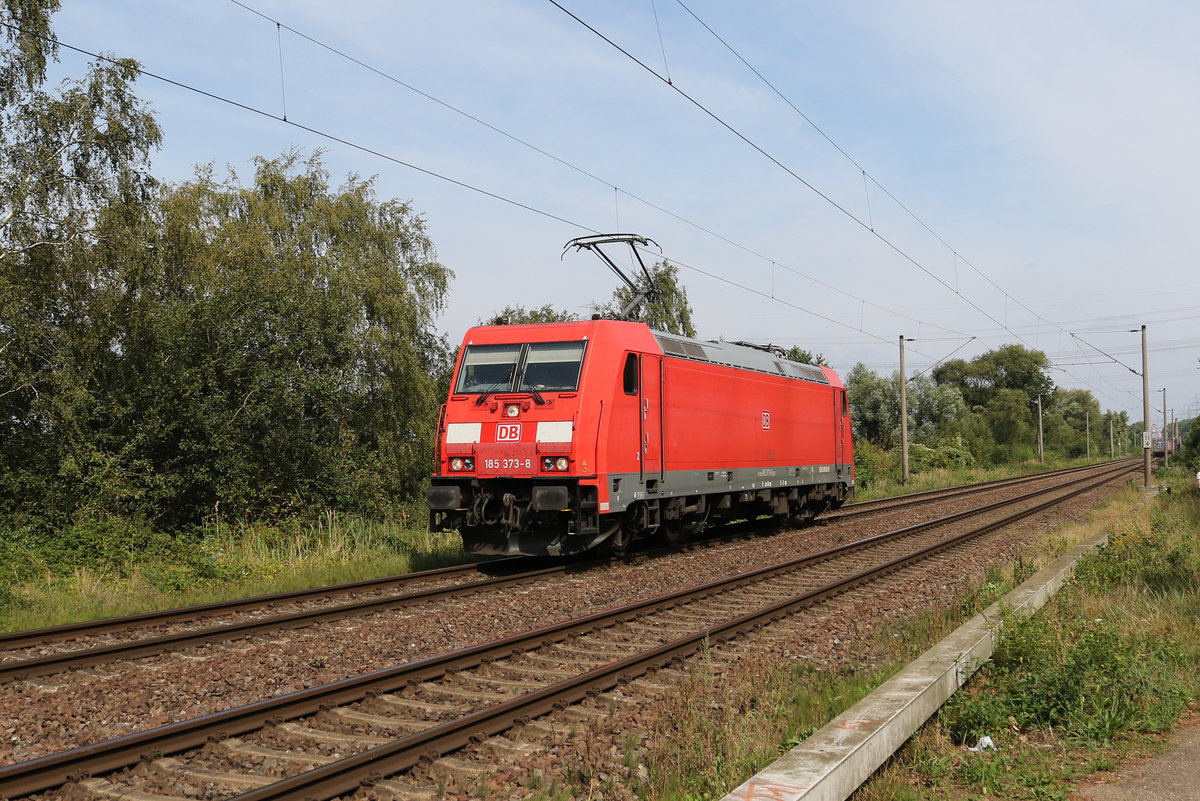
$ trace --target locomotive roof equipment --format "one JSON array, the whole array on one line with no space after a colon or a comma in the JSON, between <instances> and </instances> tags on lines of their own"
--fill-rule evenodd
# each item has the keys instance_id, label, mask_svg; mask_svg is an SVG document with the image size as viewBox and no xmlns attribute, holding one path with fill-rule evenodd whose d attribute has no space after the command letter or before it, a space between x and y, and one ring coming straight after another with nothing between
<instances>
[{"instance_id":1,"label":"locomotive roof equipment","mask_svg":"<svg viewBox=\"0 0 1200 801\"><path fill-rule=\"evenodd\" d=\"M616 319L628 320L633 311L643 302L652 302L658 294L652 276L643 261L638 246L647 247L652 244L661 251L661 247L654 241L641 235L625 233L623 234L604 234L580 237L568 241L564 247L563 254L572 247L578 250L589 250L595 253L628 287L632 293L632 299L618 314ZM639 288L635 281L631 279L600 246L613 243L627 243L646 278L646 288Z\"/></svg>"}]
</instances>

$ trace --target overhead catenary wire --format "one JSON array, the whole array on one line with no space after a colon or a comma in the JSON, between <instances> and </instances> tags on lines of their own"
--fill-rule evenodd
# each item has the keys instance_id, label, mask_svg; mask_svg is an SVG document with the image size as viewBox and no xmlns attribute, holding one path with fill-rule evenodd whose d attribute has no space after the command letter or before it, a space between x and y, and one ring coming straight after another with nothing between
<instances>
[{"instance_id":1,"label":"overhead catenary wire","mask_svg":"<svg viewBox=\"0 0 1200 801\"><path fill-rule=\"evenodd\" d=\"M650 0L659 42L663 58L664 70L669 84L671 81L669 63L667 57L664 38L663 39L661 24L658 14L655 0Z\"/></svg>"},{"instance_id":2,"label":"overhead catenary wire","mask_svg":"<svg viewBox=\"0 0 1200 801\"><path fill-rule=\"evenodd\" d=\"M285 118L280 115L159 74L138 66L133 69L137 74L202 96L244 111L268 118L313 135L410 169L431 177L592 234L602 233L589 226L430 169L425 168L329 132ZM671 263L789 307L890 344L890 338L857 328L848 323L779 298L773 298L749 286L666 256ZM65 42L57 38L40 36L44 40L55 45L106 63L116 63L116 59ZM0 25L27 35L35 35L7 22L0 21Z\"/></svg>"},{"instance_id":3,"label":"overhead catenary wire","mask_svg":"<svg viewBox=\"0 0 1200 801\"><path fill-rule=\"evenodd\" d=\"M317 38L256 9L241 0L230 0L231 3L268 22L279 27L310 43L406 89L505 138L607 187L678 221L753 256L812 282L824 288L902 319L964 337L969 334L915 318L901 311L880 305L789 265L777 257L770 257L701 224L697 223L551 152L433 95L391 74Z\"/></svg>"},{"instance_id":4,"label":"overhead catenary wire","mask_svg":"<svg viewBox=\"0 0 1200 801\"><path fill-rule=\"evenodd\" d=\"M282 57L282 46L280 45L281 96L284 100L285 104L282 115L265 112L261 109L239 103L228 98L213 94L181 82L166 78L143 70L143 74L150 78L172 84L182 88L202 94L225 103L231 104L252 112L275 119L298 129L303 130L315 136L321 137L348 147L411 169L423 173L440 180L444 180L469 190L476 192L559 222L585 231L596 232L594 228L560 216L528 204L522 203L497 192L492 192L464 181L460 181L435 171L424 168L412 163L369 147L365 147L344 137L340 137L313 127L300 124L288 119L286 104L286 97L283 93L284 88ZM867 331L861 323L858 327L844 323L840 320L816 313L797 304L784 302L784 305L850 329L855 330L880 341L886 341L890 343L892 337L880 337ZM757 294L762 294L738 282L721 278L714 273L697 269L693 266L680 263L682 267L693 271L700 272L708 277L724 280L727 284L751 291ZM872 302L860 298L830 285L818 282L831 289L848 295L865 304L869 303L874 307L890 313L896 313ZM614 193L623 193L641 202L647 202L642 198L613 185ZM85 50L66 45L67 48L95 57L99 57ZM776 261L781 268L802 275L802 273ZM926 321L922 321L909 317L917 323L941 328ZM730 240L725 239L729 242L750 252L754 252ZM677 216L673 215L690 225L697 225ZM431 96L428 97L435 102L441 102ZM542 151L551 158L556 158L547 152ZM236 3L245 8L250 8L241 3ZM700 226L695 226L703 230L707 230ZM670 213L658 206L665 213ZM811 276L804 276L812 281ZM281 27L277 27L277 35ZM501 134L505 133L496 128ZM568 165L577 169L574 165ZM350 56L351 60L357 61ZM928 338L923 338L924 342Z\"/></svg>"},{"instance_id":5,"label":"overhead catenary wire","mask_svg":"<svg viewBox=\"0 0 1200 801\"><path fill-rule=\"evenodd\" d=\"M852 221L874 236L891 250L957 296L981 314L1002 327L1008 327L934 273L918 260L879 232L871 229L870 225L785 164L750 138L682 89L675 83L669 83L658 72L607 36L555 0L547 1L656 78L661 81L710 118L778 167ZM1014 333L1027 347L1034 349L1029 342Z\"/></svg>"},{"instance_id":6,"label":"overhead catenary wire","mask_svg":"<svg viewBox=\"0 0 1200 801\"><path fill-rule=\"evenodd\" d=\"M914 220L939 242L953 253L956 277L954 291L959 294L957 278L957 264L960 259L995 288L1004 295L1006 302L1010 299L1037 319L1073 336L1084 344L1134 373L1139 374L1135 369L1059 325L1041 316L1005 290L971 262L963 256L929 225L876 179L807 115L794 104L757 69L710 26L690 9L682 0L677 0L678 4L723 45L740 61L852 164L861 171L865 182L868 178ZM1003 329L1020 338L1005 322ZM874 234L874 224L870 221L869 227ZM866 197L870 214L869 191Z\"/></svg>"},{"instance_id":7,"label":"overhead catenary wire","mask_svg":"<svg viewBox=\"0 0 1200 801\"><path fill-rule=\"evenodd\" d=\"M681 7L798 115L857 169L862 173L865 190L867 180L874 184L911 218L953 254L955 273L954 293L959 294L957 268L959 259L1005 297L1006 301L1010 299L1036 319L1071 335L1076 336L1058 324L1043 317L1007 291L965 257L923 219L872 175L809 116L798 107L728 42L681 0L675 2ZM1080 338L1081 342L1106 356L1135 374L1140 374L1136 370L1088 342ZM870 194L866 193L868 215L871 215ZM870 231L875 232L873 220L869 220ZM1017 335L1005 325L1006 330Z\"/></svg>"},{"instance_id":8,"label":"overhead catenary wire","mask_svg":"<svg viewBox=\"0 0 1200 801\"><path fill-rule=\"evenodd\" d=\"M957 352L970 343L974 338L962 343L956 348L940 360L917 372L915 375L920 376L926 372L931 371L954 356Z\"/></svg>"},{"instance_id":9,"label":"overhead catenary wire","mask_svg":"<svg viewBox=\"0 0 1200 801\"><path fill-rule=\"evenodd\" d=\"M280 88L282 112L282 119L286 121L287 116L286 80L285 75L281 26L277 22L276 27L280 80Z\"/></svg>"},{"instance_id":10,"label":"overhead catenary wire","mask_svg":"<svg viewBox=\"0 0 1200 801\"><path fill-rule=\"evenodd\" d=\"M958 297L982 315L1003 329L1031 350L1038 350L1030 342L1010 328L1006 322L999 320L953 286L935 274L918 260L849 210L801 176L732 125L682 89L675 83L666 81L658 72L590 24L555 0L547 0L551 4L647 72L665 84L710 118L767 159L872 235L903 259L911 264ZM1007 293L968 260L952 248L952 252L1004 295L1006 302L1011 299L1036 317L1041 318ZM943 244L950 247L941 237L913 214L915 219ZM1074 378L1100 394L1110 397L1080 377L1070 374ZM900 201L895 200L902 208L906 208ZM884 187L880 186L882 190L891 195Z\"/></svg>"}]
</instances>

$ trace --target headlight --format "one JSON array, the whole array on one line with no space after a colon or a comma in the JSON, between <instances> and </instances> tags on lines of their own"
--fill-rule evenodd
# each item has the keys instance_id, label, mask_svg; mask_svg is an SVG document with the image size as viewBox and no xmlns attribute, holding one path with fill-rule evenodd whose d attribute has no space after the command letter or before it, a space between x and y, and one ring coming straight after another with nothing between
<instances>
[{"instance_id":1,"label":"headlight","mask_svg":"<svg viewBox=\"0 0 1200 801\"><path fill-rule=\"evenodd\" d=\"M506 416L512 418L519 416L520 410L519 405L515 404L511 404L506 406L505 413Z\"/></svg>"},{"instance_id":2,"label":"headlight","mask_svg":"<svg viewBox=\"0 0 1200 801\"><path fill-rule=\"evenodd\" d=\"M450 460L449 464L451 471L473 471L474 467L474 462L473 458L465 458L455 457Z\"/></svg>"},{"instance_id":3,"label":"headlight","mask_svg":"<svg viewBox=\"0 0 1200 801\"><path fill-rule=\"evenodd\" d=\"M569 462L568 458L564 457L559 457L556 461L555 466L557 470L562 471L567 470L569 466Z\"/></svg>"},{"instance_id":4,"label":"headlight","mask_svg":"<svg viewBox=\"0 0 1200 801\"><path fill-rule=\"evenodd\" d=\"M543 469L547 471L553 471L555 468L554 461L552 457L544 457L542 465Z\"/></svg>"},{"instance_id":5,"label":"headlight","mask_svg":"<svg viewBox=\"0 0 1200 801\"><path fill-rule=\"evenodd\" d=\"M464 468L464 463L463 459L459 458L453 458L450 462L450 466L451 470L456 471L460 471Z\"/></svg>"}]
</instances>

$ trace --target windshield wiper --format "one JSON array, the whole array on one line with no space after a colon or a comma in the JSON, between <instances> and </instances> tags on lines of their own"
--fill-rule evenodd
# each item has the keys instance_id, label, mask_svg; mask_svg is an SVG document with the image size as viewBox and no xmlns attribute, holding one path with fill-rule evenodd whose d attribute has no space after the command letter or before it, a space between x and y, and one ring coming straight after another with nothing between
<instances>
[{"instance_id":1,"label":"windshield wiper","mask_svg":"<svg viewBox=\"0 0 1200 801\"><path fill-rule=\"evenodd\" d=\"M489 395L501 389L502 384L506 387L510 385L515 365L509 367L509 369L505 378L500 381L495 382L487 389L480 394L474 402L474 406L479 406L486 402Z\"/></svg>"},{"instance_id":2,"label":"windshield wiper","mask_svg":"<svg viewBox=\"0 0 1200 801\"><path fill-rule=\"evenodd\" d=\"M535 388L521 386L525 383L526 370L522 370L517 381L518 392L529 392L537 405L545 405L547 402Z\"/></svg>"}]
</instances>

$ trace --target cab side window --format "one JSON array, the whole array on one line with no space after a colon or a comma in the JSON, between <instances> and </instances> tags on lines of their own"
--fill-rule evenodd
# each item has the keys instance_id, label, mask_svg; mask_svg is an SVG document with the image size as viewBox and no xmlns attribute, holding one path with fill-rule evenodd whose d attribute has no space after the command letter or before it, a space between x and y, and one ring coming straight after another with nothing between
<instances>
[{"instance_id":1,"label":"cab side window","mask_svg":"<svg viewBox=\"0 0 1200 801\"><path fill-rule=\"evenodd\" d=\"M639 359L637 354L631 353L627 355L623 372L623 390L626 395L637 395L639 390Z\"/></svg>"}]
</instances>

